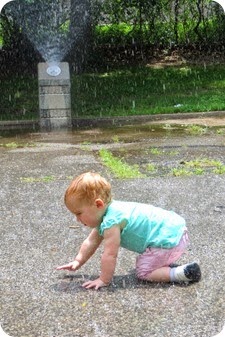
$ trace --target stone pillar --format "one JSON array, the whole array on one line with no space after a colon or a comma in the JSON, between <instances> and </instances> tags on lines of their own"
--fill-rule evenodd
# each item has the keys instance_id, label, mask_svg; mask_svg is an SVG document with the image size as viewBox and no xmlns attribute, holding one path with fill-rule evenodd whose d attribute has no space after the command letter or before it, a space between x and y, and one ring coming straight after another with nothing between
<instances>
[{"instance_id":1,"label":"stone pillar","mask_svg":"<svg viewBox=\"0 0 225 337\"><path fill-rule=\"evenodd\" d=\"M47 63L39 63L38 66L39 95L40 126L41 129L54 130L54 129L71 128L71 106L70 83L70 79L69 66L67 62L63 62L56 65L50 65Z\"/></svg>"}]
</instances>

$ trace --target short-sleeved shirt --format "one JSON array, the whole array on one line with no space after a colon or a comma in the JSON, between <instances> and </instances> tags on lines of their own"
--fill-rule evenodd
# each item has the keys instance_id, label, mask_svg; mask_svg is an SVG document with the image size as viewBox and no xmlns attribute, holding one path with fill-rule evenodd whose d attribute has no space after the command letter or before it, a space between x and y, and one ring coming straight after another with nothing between
<instances>
[{"instance_id":1,"label":"short-sleeved shirt","mask_svg":"<svg viewBox=\"0 0 225 337\"><path fill-rule=\"evenodd\" d=\"M185 220L179 215L172 211L168 211L161 208L146 204L134 202L128 202L113 200L108 207L101 223L98 228L98 232L102 237L104 235L104 231L116 225L121 225L121 246L129 250L139 253L143 253L148 247L171 248L177 246L186 228Z\"/></svg>"}]
</instances>

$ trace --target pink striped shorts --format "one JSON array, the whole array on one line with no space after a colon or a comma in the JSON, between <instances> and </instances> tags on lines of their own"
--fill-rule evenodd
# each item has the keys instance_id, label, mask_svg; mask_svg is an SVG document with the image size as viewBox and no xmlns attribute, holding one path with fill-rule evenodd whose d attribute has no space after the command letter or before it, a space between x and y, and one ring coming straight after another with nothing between
<instances>
[{"instance_id":1,"label":"pink striped shorts","mask_svg":"<svg viewBox=\"0 0 225 337\"><path fill-rule=\"evenodd\" d=\"M168 266L178 260L182 256L186 249L189 243L189 239L188 236L187 231L185 231L178 245L174 247L169 249L159 248L147 248L145 252L137 257L136 262L136 274L139 279L145 279L147 275L156 270L162 267Z\"/></svg>"}]
</instances>

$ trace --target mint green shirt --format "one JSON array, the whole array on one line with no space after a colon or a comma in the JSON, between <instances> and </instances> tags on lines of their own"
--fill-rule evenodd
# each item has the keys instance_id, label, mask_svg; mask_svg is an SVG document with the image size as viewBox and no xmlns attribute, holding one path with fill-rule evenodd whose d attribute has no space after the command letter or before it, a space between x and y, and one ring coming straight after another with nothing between
<instances>
[{"instance_id":1,"label":"mint green shirt","mask_svg":"<svg viewBox=\"0 0 225 337\"><path fill-rule=\"evenodd\" d=\"M113 200L108 207L101 223L98 228L98 232L102 237L104 235L104 231L116 225L123 225L121 231L121 246L129 250L139 253L143 253L148 247L171 248L178 244L186 228L186 224L184 219L173 211L168 211L161 208L146 204L134 202L126 202Z\"/></svg>"}]
</instances>

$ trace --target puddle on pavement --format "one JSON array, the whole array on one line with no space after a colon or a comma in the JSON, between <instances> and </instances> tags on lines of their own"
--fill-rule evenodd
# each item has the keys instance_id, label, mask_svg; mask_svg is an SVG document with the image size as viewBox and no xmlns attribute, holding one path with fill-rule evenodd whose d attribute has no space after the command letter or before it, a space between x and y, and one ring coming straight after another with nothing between
<instances>
[{"instance_id":1,"label":"puddle on pavement","mask_svg":"<svg viewBox=\"0 0 225 337\"><path fill-rule=\"evenodd\" d=\"M31 141L42 142L59 142L75 144L84 143L99 143L124 142L137 142L146 138L159 138L163 137L167 134L171 133L171 137L176 136L183 133L184 129L182 126L175 127L171 127L167 130L165 126L155 125L140 125L136 126L108 127L103 127L87 129L83 129L67 131L41 132L24 132L20 130L14 130L10 131L0 132L0 141L5 143L6 142L20 142L22 143Z\"/></svg>"},{"instance_id":2,"label":"puddle on pavement","mask_svg":"<svg viewBox=\"0 0 225 337\"><path fill-rule=\"evenodd\" d=\"M146 124L111 127L103 127L87 129L74 129L70 131L39 132L25 131L22 130L0 131L0 143L11 142L17 142L26 143L31 141L40 142L59 142L75 144L88 142L91 143L125 142L137 142L146 139L161 139L166 137L173 138L180 136L186 136L192 133L188 131L191 127L187 125L177 124L172 125L168 124L154 124L148 123ZM199 133L201 133L201 129L206 131L208 133L212 133L216 129L222 129L221 133L225 134L225 128L219 127L212 127L208 128L204 127L199 127ZM193 135L198 133L198 131L193 129Z\"/></svg>"},{"instance_id":3,"label":"puddle on pavement","mask_svg":"<svg viewBox=\"0 0 225 337\"><path fill-rule=\"evenodd\" d=\"M136 165L143 175L150 177L169 174L180 175L192 173L201 174L213 171L216 165L225 165L225 128L221 126L213 127L198 127L177 124L173 125L169 124L144 124L138 125L115 127L84 129L54 132L25 132L18 131L0 133L0 148L11 149L21 147L28 148L34 146L41 146L42 148L50 144L54 145L54 150L62 149L61 144L65 146L70 145L81 149L81 154L92 151L97 157L99 149L106 147L114 156L118 157L130 165ZM220 173L224 173L222 169Z\"/></svg>"}]
</instances>

